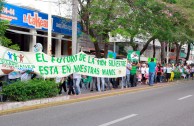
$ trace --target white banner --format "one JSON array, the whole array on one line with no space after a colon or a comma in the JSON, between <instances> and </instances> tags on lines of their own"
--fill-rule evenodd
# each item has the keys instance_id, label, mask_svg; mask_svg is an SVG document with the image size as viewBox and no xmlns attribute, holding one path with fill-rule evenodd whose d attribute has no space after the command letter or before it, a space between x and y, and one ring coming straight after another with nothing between
<instances>
[{"instance_id":1,"label":"white banner","mask_svg":"<svg viewBox=\"0 0 194 126\"><path fill-rule=\"evenodd\" d=\"M7 74L8 74L13 71L21 71L30 70L34 72L39 75L43 76L45 78L49 78L62 77L67 76L73 73L78 73L84 75L92 76L97 77L103 77L112 78L121 77L126 75L126 69L127 59L123 60L113 59L107 59L101 58L103 59L93 58L93 57L82 52L79 53L75 55L56 58L58 57L52 57L40 52L40 53L25 52L12 50L4 47L0 45L0 75Z\"/></svg>"}]
</instances>

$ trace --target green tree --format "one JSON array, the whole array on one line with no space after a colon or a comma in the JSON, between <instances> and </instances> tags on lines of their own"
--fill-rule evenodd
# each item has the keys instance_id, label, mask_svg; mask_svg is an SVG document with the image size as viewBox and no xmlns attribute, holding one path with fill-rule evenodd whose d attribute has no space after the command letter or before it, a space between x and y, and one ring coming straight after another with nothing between
<instances>
[{"instance_id":1,"label":"green tree","mask_svg":"<svg viewBox=\"0 0 194 126\"><path fill-rule=\"evenodd\" d=\"M123 33L128 33L131 39L130 43L134 50L137 50L138 44L133 42L133 38L137 37L140 35L147 36L147 40L142 50L141 49L141 53L142 55L147 48L151 41L155 40L156 39L162 40L168 37L168 32L170 33L172 30L173 25L170 21L168 16L164 13L165 9L165 8L164 4L156 2L155 0L126 0L131 8L131 12L129 15L130 18L126 19L127 25L122 27L124 31L126 31Z\"/></svg>"},{"instance_id":2,"label":"green tree","mask_svg":"<svg viewBox=\"0 0 194 126\"><path fill-rule=\"evenodd\" d=\"M174 32L172 39L174 41L177 48L176 51L176 62L180 61L179 60L180 48L181 50L182 45L187 44L188 46L188 50L186 60L190 59L189 58L190 50L190 45L194 40L194 1L192 0L186 0L188 1L182 0L176 0L176 2L172 3L166 1L165 5L170 9L172 10L172 15L177 18L174 19L177 19L172 22L174 22L174 26L176 30L176 32Z\"/></svg>"},{"instance_id":3,"label":"green tree","mask_svg":"<svg viewBox=\"0 0 194 126\"><path fill-rule=\"evenodd\" d=\"M161 43L161 60L164 61L165 55L164 57L165 46L168 42L176 45L180 49L177 49L177 59L179 59L179 52L182 45L193 40L194 26L194 21L193 0L189 0L185 2L184 0L118 0L78 0L80 4L80 16L82 25L85 32L90 35L94 44L96 51L97 57L100 57L100 50L97 42L105 42L105 52L108 48L108 33L115 35L120 33L123 37L130 38L129 44L133 47L134 51L138 49L138 44L134 42L134 38L144 35L147 39L147 40L144 44L141 54L146 50L148 46L153 40L158 39Z\"/></svg>"},{"instance_id":4,"label":"green tree","mask_svg":"<svg viewBox=\"0 0 194 126\"><path fill-rule=\"evenodd\" d=\"M100 57L100 51L99 47L98 42L103 42L105 46L104 47L105 55L104 55L106 58L106 54L108 50L109 34L110 33L119 27L118 20L120 20L121 17L125 17L129 11L129 6L126 6L126 2L123 0L117 1L119 0L78 0L80 4L81 7L80 14L82 25L84 29L85 32L90 35L94 43L94 45L96 52L96 56L99 57Z\"/></svg>"}]
</instances>

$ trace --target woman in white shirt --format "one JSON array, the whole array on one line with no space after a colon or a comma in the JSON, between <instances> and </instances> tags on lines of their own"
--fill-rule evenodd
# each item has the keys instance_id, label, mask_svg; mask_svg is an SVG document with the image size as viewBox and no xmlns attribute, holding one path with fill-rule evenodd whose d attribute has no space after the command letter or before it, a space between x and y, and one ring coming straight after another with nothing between
<instances>
[{"instance_id":1,"label":"woman in white shirt","mask_svg":"<svg viewBox=\"0 0 194 126\"><path fill-rule=\"evenodd\" d=\"M146 64L142 64L142 67L140 69L142 76L142 83L145 84L146 78L145 79L146 73Z\"/></svg>"},{"instance_id":2,"label":"woman in white shirt","mask_svg":"<svg viewBox=\"0 0 194 126\"><path fill-rule=\"evenodd\" d=\"M166 71L166 80L168 83L171 76L172 68L170 64L167 64Z\"/></svg>"}]
</instances>

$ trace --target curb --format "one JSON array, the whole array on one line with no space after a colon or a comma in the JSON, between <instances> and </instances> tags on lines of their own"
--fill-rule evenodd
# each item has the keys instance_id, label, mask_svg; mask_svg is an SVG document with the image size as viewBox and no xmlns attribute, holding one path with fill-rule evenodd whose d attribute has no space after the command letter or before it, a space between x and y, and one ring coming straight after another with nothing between
<instances>
[{"instance_id":1,"label":"curb","mask_svg":"<svg viewBox=\"0 0 194 126\"><path fill-rule=\"evenodd\" d=\"M149 85L149 87L147 86L142 88L142 87L134 89L129 89L131 88L125 89L127 90L124 89L120 91L116 90L114 90L107 92L96 93L91 96L84 96L84 95L80 97L78 96L71 97L68 99L61 101L52 101L47 103L43 103L27 106L20 107L6 110L0 110L0 116L10 114L21 112L32 110L38 109L51 107L56 106L67 104L75 103L78 102L92 100L107 97L119 95L123 95L124 94L136 92L152 89L167 87L179 84L180 83L174 82L176 83L172 83L166 84L168 83L156 85L151 87Z\"/></svg>"}]
</instances>

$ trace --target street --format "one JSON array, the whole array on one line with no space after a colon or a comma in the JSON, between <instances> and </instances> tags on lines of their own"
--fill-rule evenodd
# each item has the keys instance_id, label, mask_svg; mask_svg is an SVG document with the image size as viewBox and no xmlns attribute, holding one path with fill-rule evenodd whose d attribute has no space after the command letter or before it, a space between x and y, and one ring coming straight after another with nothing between
<instances>
[{"instance_id":1,"label":"street","mask_svg":"<svg viewBox=\"0 0 194 126\"><path fill-rule=\"evenodd\" d=\"M76 103L47 108L35 110L12 114L8 115L0 116L0 126L194 126L194 85L193 81L182 81L181 84L176 84L171 86L160 88L155 88L148 90L109 97L87 101Z\"/></svg>"}]
</instances>

